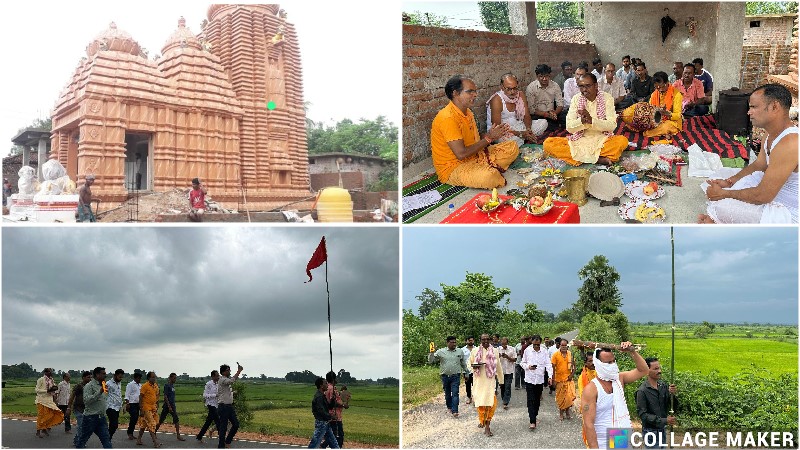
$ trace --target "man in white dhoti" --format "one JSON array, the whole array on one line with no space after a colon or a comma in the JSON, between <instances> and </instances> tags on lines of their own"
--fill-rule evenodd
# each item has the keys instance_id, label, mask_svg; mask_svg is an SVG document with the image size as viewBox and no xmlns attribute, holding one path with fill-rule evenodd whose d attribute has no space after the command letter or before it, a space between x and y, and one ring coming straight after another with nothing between
<instances>
[{"instance_id":1,"label":"man in white dhoti","mask_svg":"<svg viewBox=\"0 0 800 450\"><path fill-rule=\"evenodd\" d=\"M543 134L548 125L547 120L543 119L532 120L526 98L519 90L517 78L511 73L507 73L501 76L501 90L492 95L486 103L487 107L487 130L491 129L493 125L508 124L512 132L498 139L498 143L508 140L514 140L520 147L527 141L532 141L539 135Z\"/></svg>"},{"instance_id":2,"label":"man in white dhoti","mask_svg":"<svg viewBox=\"0 0 800 450\"><path fill-rule=\"evenodd\" d=\"M789 110L791 103L791 95L788 89L778 84L768 84L756 88L750 96L748 113L754 126L764 128L767 133L757 160L742 170L723 168L701 185L708 198L707 214L701 214L698 218L698 223L798 223L798 128L789 120Z\"/></svg>"},{"instance_id":3,"label":"man in white dhoti","mask_svg":"<svg viewBox=\"0 0 800 450\"><path fill-rule=\"evenodd\" d=\"M624 385L632 383L648 375L649 371L646 361L638 353L630 342L622 342L619 347L621 351L629 353L636 364L636 369L620 373L616 362L616 358L612 350L607 348L596 348L593 358L597 377L587 384L583 391L581 399L581 406L584 440L588 448L607 448L607 428L631 428L630 417L624 395Z\"/></svg>"}]
</instances>

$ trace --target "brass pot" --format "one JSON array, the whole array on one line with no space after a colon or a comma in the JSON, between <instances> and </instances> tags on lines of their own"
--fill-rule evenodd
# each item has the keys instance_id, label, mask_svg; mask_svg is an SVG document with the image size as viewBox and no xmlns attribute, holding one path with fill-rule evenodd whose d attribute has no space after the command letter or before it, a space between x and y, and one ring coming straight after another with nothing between
<instances>
[{"instance_id":1,"label":"brass pot","mask_svg":"<svg viewBox=\"0 0 800 450\"><path fill-rule=\"evenodd\" d=\"M585 179L584 185L588 194L588 184L591 173L588 169L581 169L575 168L567 170L563 174L564 178L579 177Z\"/></svg>"},{"instance_id":2,"label":"brass pot","mask_svg":"<svg viewBox=\"0 0 800 450\"><path fill-rule=\"evenodd\" d=\"M586 178L579 176L565 177L565 185L567 189L569 201L578 205L579 206L585 205L588 201L586 193L587 191L588 182Z\"/></svg>"}]
</instances>

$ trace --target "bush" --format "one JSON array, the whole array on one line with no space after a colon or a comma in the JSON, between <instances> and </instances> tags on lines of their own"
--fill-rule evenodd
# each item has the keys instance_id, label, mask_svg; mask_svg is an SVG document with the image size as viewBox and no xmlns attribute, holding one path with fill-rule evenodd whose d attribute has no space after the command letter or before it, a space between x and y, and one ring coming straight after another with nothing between
<instances>
[{"instance_id":1,"label":"bush","mask_svg":"<svg viewBox=\"0 0 800 450\"><path fill-rule=\"evenodd\" d=\"M697 372L676 372L675 377L680 407L676 413L681 431L737 431L741 430L764 431L788 431L797 434L798 428L798 374L784 374L777 376L764 369L752 366L731 378L722 377L715 372L705 376ZM642 382L636 382L625 387L626 398L631 416L636 416L635 392ZM670 379L667 373L661 373L665 383ZM662 362L662 367L668 367L668 363Z\"/></svg>"}]
</instances>

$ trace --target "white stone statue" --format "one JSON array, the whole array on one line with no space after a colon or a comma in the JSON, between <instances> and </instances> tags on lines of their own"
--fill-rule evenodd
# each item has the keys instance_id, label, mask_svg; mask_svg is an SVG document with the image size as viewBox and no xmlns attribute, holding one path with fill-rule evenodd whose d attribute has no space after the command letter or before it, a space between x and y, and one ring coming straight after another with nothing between
<instances>
[{"instance_id":1,"label":"white stone statue","mask_svg":"<svg viewBox=\"0 0 800 450\"><path fill-rule=\"evenodd\" d=\"M76 190L76 186L66 173L65 169L57 159L50 159L42 165L42 173L45 180L41 184L38 191L39 195L69 195L74 194Z\"/></svg>"},{"instance_id":2,"label":"white stone statue","mask_svg":"<svg viewBox=\"0 0 800 450\"><path fill-rule=\"evenodd\" d=\"M19 195L31 197L35 194L37 188L36 173L34 169L29 166L23 166L18 173L19 179L18 183Z\"/></svg>"}]
</instances>

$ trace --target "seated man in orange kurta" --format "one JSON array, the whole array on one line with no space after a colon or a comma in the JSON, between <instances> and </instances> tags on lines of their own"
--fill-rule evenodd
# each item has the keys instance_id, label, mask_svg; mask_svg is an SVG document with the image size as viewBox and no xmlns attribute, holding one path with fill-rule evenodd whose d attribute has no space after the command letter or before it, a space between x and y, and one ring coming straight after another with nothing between
<instances>
[{"instance_id":1,"label":"seated man in orange kurta","mask_svg":"<svg viewBox=\"0 0 800 450\"><path fill-rule=\"evenodd\" d=\"M451 100L447 106L440 110L433 122L431 132L432 159L440 182L458 186L486 189L505 186L506 182L502 174L518 156L520 147L512 140L489 146L493 141L511 133L508 124L493 125L482 140L479 136L477 124L470 108L477 96L477 87L472 80L461 75L456 75L448 80L445 86L445 94Z\"/></svg>"},{"instance_id":2,"label":"seated man in orange kurta","mask_svg":"<svg viewBox=\"0 0 800 450\"><path fill-rule=\"evenodd\" d=\"M582 75L578 82L580 94L573 97L566 120L567 130L571 134L568 138L554 137L547 138L543 144L545 153L565 161L570 164L576 166L585 163L608 165L618 160L628 145L628 140L623 136L614 136L613 132L617 125L613 97L602 91L598 91L597 79L592 73Z\"/></svg>"}]
</instances>

